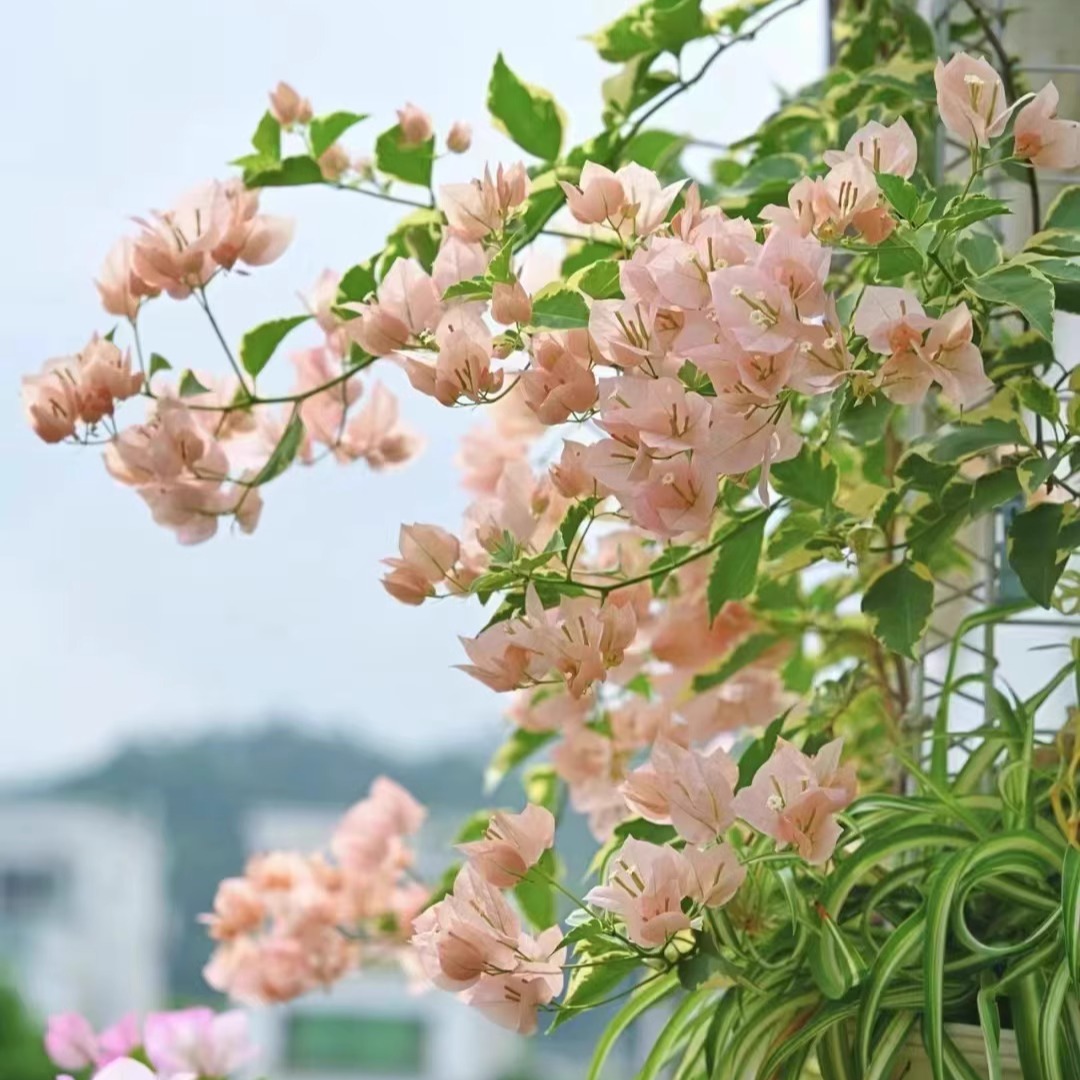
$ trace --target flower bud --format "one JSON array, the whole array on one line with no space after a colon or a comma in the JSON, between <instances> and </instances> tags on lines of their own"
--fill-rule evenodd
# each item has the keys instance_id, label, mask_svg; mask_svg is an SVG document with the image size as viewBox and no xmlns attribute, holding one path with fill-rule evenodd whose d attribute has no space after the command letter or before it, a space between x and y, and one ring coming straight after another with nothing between
<instances>
[{"instance_id":1,"label":"flower bud","mask_svg":"<svg viewBox=\"0 0 1080 1080\"><path fill-rule=\"evenodd\" d=\"M273 91L269 93L271 115L284 127L289 127L297 123L306 124L312 119L312 107L309 101L301 97L293 87L284 82L279 82Z\"/></svg>"},{"instance_id":2,"label":"flower bud","mask_svg":"<svg viewBox=\"0 0 1080 1080\"><path fill-rule=\"evenodd\" d=\"M318 162L321 172L325 179L332 181L338 180L350 168L350 161L347 153L340 144L334 143L319 157Z\"/></svg>"},{"instance_id":3,"label":"flower bud","mask_svg":"<svg viewBox=\"0 0 1080 1080\"><path fill-rule=\"evenodd\" d=\"M454 153L463 153L469 150L472 142L472 130L470 125L463 121L457 121L452 126L446 140L447 149Z\"/></svg>"},{"instance_id":4,"label":"flower bud","mask_svg":"<svg viewBox=\"0 0 1080 1080\"><path fill-rule=\"evenodd\" d=\"M427 141L433 135L433 128L432 121L429 115L412 103L407 103L403 108L397 111L398 122L400 130L402 143L406 145L418 145Z\"/></svg>"}]
</instances>

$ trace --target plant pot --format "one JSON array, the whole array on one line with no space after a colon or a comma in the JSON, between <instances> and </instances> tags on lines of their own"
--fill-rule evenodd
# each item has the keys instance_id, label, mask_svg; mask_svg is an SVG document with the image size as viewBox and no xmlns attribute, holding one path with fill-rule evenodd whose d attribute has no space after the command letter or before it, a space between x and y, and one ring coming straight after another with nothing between
<instances>
[{"instance_id":1,"label":"plant pot","mask_svg":"<svg viewBox=\"0 0 1080 1080\"><path fill-rule=\"evenodd\" d=\"M945 1029L950 1039L979 1076L989 1080L983 1035L980 1027L966 1024L948 1024ZM934 1080L930 1061L922 1042L921 1034L916 1027L908 1039L893 1075L894 1080ZM1000 1054L1003 1080L1023 1080L1015 1034L1008 1030L1002 1030L1000 1041Z\"/></svg>"}]
</instances>

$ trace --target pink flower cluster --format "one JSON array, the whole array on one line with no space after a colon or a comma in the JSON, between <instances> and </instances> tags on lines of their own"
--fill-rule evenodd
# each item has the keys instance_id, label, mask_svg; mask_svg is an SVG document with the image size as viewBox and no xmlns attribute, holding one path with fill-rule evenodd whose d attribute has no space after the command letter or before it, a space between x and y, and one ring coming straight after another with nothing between
<instances>
[{"instance_id":1,"label":"pink flower cluster","mask_svg":"<svg viewBox=\"0 0 1080 1080\"><path fill-rule=\"evenodd\" d=\"M520 814L495 813L482 839L460 846L468 861L457 876L451 892L416 918L411 943L424 975L438 988L457 992L464 1002L478 1009L496 1023L525 1035L536 1031L538 1009L550 1003L563 989L567 948L560 946L564 934L557 924L534 937L523 930L519 916L501 892L519 882L554 840L554 818L545 808L531 804Z\"/></svg>"},{"instance_id":2,"label":"pink flower cluster","mask_svg":"<svg viewBox=\"0 0 1080 1080\"><path fill-rule=\"evenodd\" d=\"M781 739L769 760L755 774L752 783L737 794L732 805L737 815L759 831L775 839L780 847L793 846L801 857L813 864L825 863L833 853L841 831L834 815L851 803L856 794L856 776L852 765L841 765L842 741L838 739L827 744L810 758L786 741Z\"/></svg>"},{"instance_id":3,"label":"pink flower cluster","mask_svg":"<svg viewBox=\"0 0 1080 1080\"><path fill-rule=\"evenodd\" d=\"M136 219L141 231L133 238L120 239L102 265L97 284L103 307L112 314L134 320L143 301L164 292L179 300L204 287L221 271L233 269L238 262L248 266L265 266L280 257L292 239L293 226L290 220L259 213L259 192L245 189L239 179L225 182L211 181L186 192L168 211L154 212L146 219Z\"/></svg>"},{"instance_id":4,"label":"pink flower cluster","mask_svg":"<svg viewBox=\"0 0 1080 1080\"><path fill-rule=\"evenodd\" d=\"M55 1065L67 1071L94 1069L94 1080L149 1080L156 1075L171 1080L200 1077L209 1080L223 1080L251 1062L256 1052L249 1037L247 1016L240 1010L216 1014L212 1009L199 1007L147 1015L141 1025L133 1013L98 1034L83 1016L72 1013L55 1015L49 1018L45 1038L46 1052ZM132 1058L137 1052L152 1066L153 1071Z\"/></svg>"},{"instance_id":5,"label":"pink flower cluster","mask_svg":"<svg viewBox=\"0 0 1080 1080\"><path fill-rule=\"evenodd\" d=\"M243 877L226 879L219 887L212 914L203 917L218 948L204 971L209 985L243 1002L281 1002L333 983L360 966L363 959L398 958L413 919L427 900L427 890L408 876L412 855L407 839L419 830L426 812L403 788L382 776L374 781L367 797L349 810L338 824L330 844L331 857L280 852L256 856L248 863Z\"/></svg>"},{"instance_id":6,"label":"pink flower cluster","mask_svg":"<svg viewBox=\"0 0 1080 1080\"><path fill-rule=\"evenodd\" d=\"M939 60L935 72L938 108L943 123L949 132L971 147L989 147L991 139L1005 132L1010 115L1018 109L1013 127L1014 155L1039 167L1058 169L1080 168L1080 122L1058 119L1057 114L1059 94L1053 82L1049 82L1038 93L1008 105L1002 76L984 58L958 53L947 62Z\"/></svg>"},{"instance_id":7,"label":"pink flower cluster","mask_svg":"<svg viewBox=\"0 0 1080 1080\"><path fill-rule=\"evenodd\" d=\"M612 601L605 602L589 597L564 597L555 609L545 609L531 585L526 593L525 613L520 617L497 622L475 638L461 640L472 663L461 668L496 691L507 691L545 682L554 677L563 680L570 695L578 699L597 681L605 680L608 669L619 665L636 632L636 618L632 607Z\"/></svg>"},{"instance_id":8,"label":"pink flower cluster","mask_svg":"<svg viewBox=\"0 0 1080 1080\"><path fill-rule=\"evenodd\" d=\"M48 361L40 374L22 377L22 395L25 412L35 433L47 443L56 443L75 436L80 422L92 430L106 417L112 417L117 403L137 394L143 385L143 374L132 371L130 354L119 349L111 340L94 335L81 352L73 356Z\"/></svg>"},{"instance_id":9,"label":"pink flower cluster","mask_svg":"<svg viewBox=\"0 0 1080 1080\"><path fill-rule=\"evenodd\" d=\"M751 785L735 794L739 767L721 747L705 752L660 739L654 744L650 761L632 772L621 789L632 810L649 821L672 825L683 839L697 845L709 845L739 818L783 845L795 844L800 855L811 863L824 863L832 854L840 832L833 815L850 804L855 794L855 771L849 766L840 767L842 740L834 740L810 758L782 739L769 761L758 770Z\"/></svg>"},{"instance_id":10,"label":"pink flower cluster","mask_svg":"<svg viewBox=\"0 0 1080 1080\"><path fill-rule=\"evenodd\" d=\"M746 872L733 848L725 842L703 849L690 846L684 849L629 838L610 859L606 884L591 889L585 901L614 914L623 924L630 940L646 948L661 947L682 931L689 931L701 909L724 906L734 895L745 878Z\"/></svg>"},{"instance_id":11,"label":"pink flower cluster","mask_svg":"<svg viewBox=\"0 0 1080 1080\"><path fill-rule=\"evenodd\" d=\"M926 315L917 298L904 288L868 286L864 291L854 318L854 332L866 338L870 351L887 357L872 380L890 400L905 404L917 403L923 399L932 383L940 385L945 396L960 406L971 406L990 393L994 386L985 374L981 352L973 342L973 327L971 313L964 302L936 319Z\"/></svg>"},{"instance_id":12,"label":"pink flower cluster","mask_svg":"<svg viewBox=\"0 0 1080 1080\"><path fill-rule=\"evenodd\" d=\"M814 864L824 863L832 855L841 831L835 817L855 796L855 774L851 766L840 766L841 740L835 740L810 758L782 739L768 761L758 769L751 785L735 793L739 769L722 748L706 752L685 749L664 739L656 741L650 762L632 772L622 789L632 809L651 822L672 824L686 844L682 849L629 838L609 860L607 883L590 891L585 900L618 916L630 940L645 947L658 947L692 926L694 906L719 907L731 900L747 875L732 845L720 839L738 817L783 846L794 846L799 856Z\"/></svg>"}]
</instances>

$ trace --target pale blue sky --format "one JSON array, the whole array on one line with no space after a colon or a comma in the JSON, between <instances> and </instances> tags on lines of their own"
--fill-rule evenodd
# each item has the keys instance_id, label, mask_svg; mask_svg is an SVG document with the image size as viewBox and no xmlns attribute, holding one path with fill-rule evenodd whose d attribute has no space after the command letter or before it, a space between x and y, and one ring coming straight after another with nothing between
<instances>
[{"instance_id":1,"label":"pale blue sky","mask_svg":"<svg viewBox=\"0 0 1080 1080\"><path fill-rule=\"evenodd\" d=\"M570 138L585 138L599 124L599 81L611 71L582 38L628 6L621 0L474 0L470 4L420 0L320 4L289 0L192 0L182 5L151 5L139 0L39 0L19 7L0 42L0 82L5 118L0 167L4 206L0 356L3 411L0 423L0 593L3 623L0 663L0 778L31 775L90 760L132 735L174 734L285 713L343 725L402 749L474 737L499 725L499 699L450 666L462 659L456 635L475 632L485 617L476 604L442 603L411 610L393 602L379 586L379 558L394 553L399 522L425 520L456 528L465 502L449 460L470 416L403 393L403 412L430 439L427 454L406 471L377 476L361 465L295 471L268 488L262 524L251 539L226 531L205 545L186 549L152 523L143 502L106 476L97 452L41 445L23 425L17 377L112 325L98 306L91 278L129 216L162 206L202 177L228 174L225 162L241 153L276 79L286 78L313 99L317 112L343 108L374 114L347 142L361 154L406 99L430 110L442 132L457 118L471 120L478 134L472 155L441 164L440 179L466 179L490 160L515 160L514 148L486 125L486 80L498 49L524 78L550 88L572 118ZM297 216L297 240L278 264L215 288L212 300L227 333L236 338L250 325L297 310L296 291L307 288L324 267L346 268L375 250L396 216L392 206L323 191L268 192L265 209ZM728 53L696 91L665 114L663 125L724 142L749 132L777 101L776 86L795 88L820 72L825 53L824 0L810 0L750 43ZM213 367L222 361L196 307L163 299L146 313L145 342L180 366Z\"/></svg>"}]
</instances>

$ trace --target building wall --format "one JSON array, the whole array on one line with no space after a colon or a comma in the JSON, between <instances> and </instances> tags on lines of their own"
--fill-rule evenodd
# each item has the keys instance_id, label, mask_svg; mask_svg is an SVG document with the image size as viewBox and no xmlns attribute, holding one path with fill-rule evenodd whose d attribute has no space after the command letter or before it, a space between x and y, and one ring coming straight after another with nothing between
<instances>
[{"instance_id":1,"label":"building wall","mask_svg":"<svg viewBox=\"0 0 1080 1080\"><path fill-rule=\"evenodd\" d=\"M163 1006L166 989L165 946L166 925L162 844L157 831L144 821L116 811L83 804L22 799L0 802L0 967L5 968L30 1006L40 1015L58 1011L81 1011L99 1025L111 1022L130 1010L144 1011Z\"/></svg>"}]
</instances>

